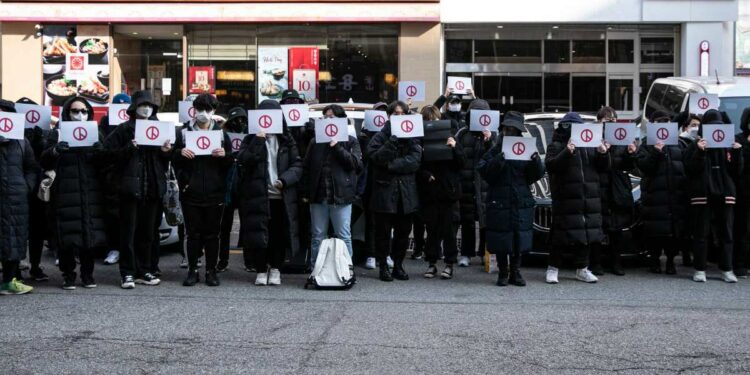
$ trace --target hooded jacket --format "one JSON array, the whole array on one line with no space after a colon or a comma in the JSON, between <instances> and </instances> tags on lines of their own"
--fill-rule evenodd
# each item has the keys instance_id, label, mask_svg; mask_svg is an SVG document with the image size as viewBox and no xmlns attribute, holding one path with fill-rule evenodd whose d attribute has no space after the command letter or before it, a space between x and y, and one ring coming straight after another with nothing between
<instances>
[{"instance_id":1,"label":"hooded jacket","mask_svg":"<svg viewBox=\"0 0 750 375\"><path fill-rule=\"evenodd\" d=\"M420 208L415 175L419 168L422 155L422 149L418 140L412 138L408 139L398 139L391 134L391 125L389 120L380 132L376 133L367 146L369 160L372 174L371 179L372 183L370 201L370 208L373 212L389 214L410 214L415 212Z\"/></svg>"},{"instance_id":2,"label":"hooded jacket","mask_svg":"<svg viewBox=\"0 0 750 375\"><path fill-rule=\"evenodd\" d=\"M453 157L451 160L443 161L422 161L418 174L418 190L422 206L426 206L432 203L449 202L458 202L461 197L461 169L465 164L466 157L462 146L457 142L455 146L451 149ZM456 212L457 217L460 212ZM430 181L431 177L435 180Z\"/></svg>"},{"instance_id":3,"label":"hooded jacket","mask_svg":"<svg viewBox=\"0 0 750 375\"><path fill-rule=\"evenodd\" d=\"M28 128L24 130L24 136L29 142L34 151L35 158L38 161L42 153L46 147L46 143L50 130L45 130L37 126L30 129ZM16 103L21 103L26 104L37 105L38 103L28 98L24 97L16 101Z\"/></svg>"},{"instance_id":4,"label":"hooded jacket","mask_svg":"<svg viewBox=\"0 0 750 375\"><path fill-rule=\"evenodd\" d=\"M224 149L226 155L220 158L209 155L196 156L191 160L182 156L182 151L185 147L185 133L195 131L193 127L195 121L185 122L181 131L177 132L177 137L174 147L172 160L181 192L180 198L183 203L198 206L213 206L222 204L225 200L227 172L233 161L232 155L231 142L228 135L222 131L223 139L220 147ZM221 131L221 127L212 121L213 126L208 130Z\"/></svg>"},{"instance_id":5,"label":"hooded jacket","mask_svg":"<svg viewBox=\"0 0 750 375\"><path fill-rule=\"evenodd\" d=\"M310 203L329 203L323 195L325 191L325 169L329 171L331 179L331 185L333 196L333 205L347 205L353 203L357 195L357 188L358 176L363 170L362 154L358 140L350 135L349 140L345 142L339 142L332 148L326 143L315 143L315 139L310 141L303 164L302 196L309 199Z\"/></svg>"}]
</instances>

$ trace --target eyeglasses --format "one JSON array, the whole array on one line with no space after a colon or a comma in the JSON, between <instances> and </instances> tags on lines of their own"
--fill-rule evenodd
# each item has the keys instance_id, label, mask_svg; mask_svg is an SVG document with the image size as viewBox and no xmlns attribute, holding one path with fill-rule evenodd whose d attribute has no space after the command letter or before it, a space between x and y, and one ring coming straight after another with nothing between
<instances>
[{"instance_id":1,"label":"eyeglasses","mask_svg":"<svg viewBox=\"0 0 750 375\"><path fill-rule=\"evenodd\" d=\"M84 114L84 115L88 114L88 110L86 109L70 109L70 113L75 114Z\"/></svg>"}]
</instances>

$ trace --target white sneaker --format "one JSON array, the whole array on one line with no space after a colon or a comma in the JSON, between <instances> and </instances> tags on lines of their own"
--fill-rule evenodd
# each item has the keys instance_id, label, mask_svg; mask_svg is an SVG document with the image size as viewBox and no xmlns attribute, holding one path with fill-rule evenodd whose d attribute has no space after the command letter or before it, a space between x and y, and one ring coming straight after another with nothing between
<instances>
[{"instance_id":1,"label":"white sneaker","mask_svg":"<svg viewBox=\"0 0 750 375\"><path fill-rule=\"evenodd\" d=\"M724 281L728 283L735 283L739 281L733 272L734 271L725 271L727 272L722 272L722 276Z\"/></svg>"},{"instance_id":2,"label":"white sneaker","mask_svg":"<svg viewBox=\"0 0 750 375\"><path fill-rule=\"evenodd\" d=\"M599 280L598 279L588 268L582 268L584 269L580 269L576 270L576 279L587 283L595 283Z\"/></svg>"},{"instance_id":3,"label":"white sneaker","mask_svg":"<svg viewBox=\"0 0 750 375\"><path fill-rule=\"evenodd\" d=\"M695 272L692 279L696 282L706 282L706 275L705 271L695 271Z\"/></svg>"},{"instance_id":4,"label":"white sneaker","mask_svg":"<svg viewBox=\"0 0 750 375\"><path fill-rule=\"evenodd\" d=\"M556 267L548 266L548 268L546 272L545 279L546 283L551 284L556 284L559 282L558 279L558 275L559 271Z\"/></svg>"},{"instance_id":5,"label":"white sneaker","mask_svg":"<svg viewBox=\"0 0 750 375\"><path fill-rule=\"evenodd\" d=\"M108 254L104 261L105 266L106 265L111 265L115 264L119 262L119 251L115 250L111 250Z\"/></svg>"},{"instance_id":6,"label":"white sneaker","mask_svg":"<svg viewBox=\"0 0 750 375\"><path fill-rule=\"evenodd\" d=\"M376 259L373 257L368 257L365 264L364 268L367 269L375 269L376 267Z\"/></svg>"},{"instance_id":7,"label":"white sneaker","mask_svg":"<svg viewBox=\"0 0 750 375\"><path fill-rule=\"evenodd\" d=\"M20 261L18 267L19 270L21 271L30 269L30 263L26 261Z\"/></svg>"},{"instance_id":8,"label":"white sneaker","mask_svg":"<svg viewBox=\"0 0 750 375\"><path fill-rule=\"evenodd\" d=\"M179 267L184 269L188 268L188 261L186 257L183 257L179 265Z\"/></svg>"},{"instance_id":9,"label":"white sneaker","mask_svg":"<svg viewBox=\"0 0 750 375\"><path fill-rule=\"evenodd\" d=\"M258 273L256 278L255 285L268 285L268 273Z\"/></svg>"},{"instance_id":10,"label":"white sneaker","mask_svg":"<svg viewBox=\"0 0 750 375\"><path fill-rule=\"evenodd\" d=\"M470 258L466 256L460 256L457 263L459 267L466 267L470 266Z\"/></svg>"},{"instance_id":11,"label":"white sneaker","mask_svg":"<svg viewBox=\"0 0 750 375\"><path fill-rule=\"evenodd\" d=\"M387 260L387 264L389 268L393 268L394 267L394 263L391 257L389 256L388 255L386 262Z\"/></svg>"},{"instance_id":12,"label":"white sneaker","mask_svg":"<svg viewBox=\"0 0 750 375\"><path fill-rule=\"evenodd\" d=\"M268 285L280 285L281 283L281 275L279 270L277 269L273 269L273 268L269 270L268 277Z\"/></svg>"}]
</instances>

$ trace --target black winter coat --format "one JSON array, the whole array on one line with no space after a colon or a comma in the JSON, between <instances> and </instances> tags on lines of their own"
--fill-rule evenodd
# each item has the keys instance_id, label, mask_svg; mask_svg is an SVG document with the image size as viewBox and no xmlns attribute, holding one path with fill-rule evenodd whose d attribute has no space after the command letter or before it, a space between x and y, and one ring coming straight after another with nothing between
<instances>
[{"instance_id":1,"label":"black winter coat","mask_svg":"<svg viewBox=\"0 0 750 375\"><path fill-rule=\"evenodd\" d=\"M192 127L188 122L183 127L183 131L177 132L177 139L174 146L173 157L174 166L181 192L180 199L183 203L196 206L213 206L225 203L227 173L233 161L231 146L231 142L227 134L223 133L222 147L225 151L225 157L219 158L208 155L196 156L191 160L182 156L182 150L186 147L183 132L193 131ZM220 125L214 124L211 130L221 130Z\"/></svg>"},{"instance_id":2,"label":"black winter coat","mask_svg":"<svg viewBox=\"0 0 750 375\"><path fill-rule=\"evenodd\" d=\"M743 164L747 164L750 159L750 143L747 138L750 137L750 107L744 109L741 118L740 127L742 131L735 136L735 141L742 145L742 154ZM736 177L735 181L737 192L737 198L740 203L744 205L750 205L750 168L743 165L743 168L740 174Z\"/></svg>"},{"instance_id":3,"label":"black winter coat","mask_svg":"<svg viewBox=\"0 0 750 375\"><path fill-rule=\"evenodd\" d=\"M609 166L608 171L600 174L600 179L603 221L603 227L605 231L620 230L630 227L634 219L634 202L632 192L632 183L628 173L634 169L636 157L635 154L629 154L627 150L627 146L612 146L607 154L609 160L608 162Z\"/></svg>"},{"instance_id":4,"label":"black winter coat","mask_svg":"<svg viewBox=\"0 0 750 375\"><path fill-rule=\"evenodd\" d=\"M488 187L487 182L481 178L480 174L477 169L479 163L484 155L492 146L497 136L494 132L488 141L484 141L482 132L470 132L468 125L460 129L456 134L455 139L462 146L465 156L465 162L461 170L462 196L460 202L461 221L478 221L482 229L485 225L485 208L486 194Z\"/></svg>"},{"instance_id":5,"label":"black winter coat","mask_svg":"<svg viewBox=\"0 0 750 375\"><path fill-rule=\"evenodd\" d=\"M27 140L14 140L2 139L0 143L0 261L19 261L25 258L27 246L29 219L29 202L30 194L34 194L39 180L40 171L34 156L34 151Z\"/></svg>"},{"instance_id":6,"label":"black winter coat","mask_svg":"<svg viewBox=\"0 0 750 375\"><path fill-rule=\"evenodd\" d=\"M314 139L310 141L303 164L303 176L301 185L302 197L308 199L310 203L328 203L325 196L318 195L320 185L326 182L322 180L324 168L327 166L332 176L333 204L338 205L346 205L354 203L357 193L358 176L363 170L362 156L358 140L350 135L348 142L339 142L332 148L326 143L315 143Z\"/></svg>"},{"instance_id":7,"label":"black winter coat","mask_svg":"<svg viewBox=\"0 0 750 375\"><path fill-rule=\"evenodd\" d=\"M452 150L453 154L453 159L449 161L432 161L428 162L422 161L421 166L418 172L418 189L420 202L423 207L435 203L458 202L461 197L461 168L464 166L466 157L462 147L458 142ZM456 212L457 217L460 212ZM431 176L434 180L430 181Z\"/></svg>"},{"instance_id":8,"label":"black winter coat","mask_svg":"<svg viewBox=\"0 0 750 375\"><path fill-rule=\"evenodd\" d=\"M415 212L420 208L415 175L419 168L422 155L422 148L417 139L397 139L391 136L390 127L390 122L387 122L381 131L372 138L368 145L368 157L371 164L371 172L372 190L370 200L370 209L374 212L392 214L410 214Z\"/></svg>"},{"instance_id":9,"label":"black winter coat","mask_svg":"<svg viewBox=\"0 0 750 375\"><path fill-rule=\"evenodd\" d=\"M742 174L743 166L742 149L711 149L707 148L703 151L698 148L698 143L694 142L688 146L685 157L688 180L687 188L689 197L692 202L708 199L717 198L726 199L726 203L734 203L737 193L734 181Z\"/></svg>"}]
</instances>

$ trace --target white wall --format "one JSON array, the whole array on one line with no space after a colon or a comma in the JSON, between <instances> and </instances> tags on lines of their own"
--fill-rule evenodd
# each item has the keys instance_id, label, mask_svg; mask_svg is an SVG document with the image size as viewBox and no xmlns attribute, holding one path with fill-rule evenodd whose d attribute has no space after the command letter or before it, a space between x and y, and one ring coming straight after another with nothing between
<instances>
[{"instance_id":1,"label":"white wall","mask_svg":"<svg viewBox=\"0 0 750 375\"><path fill-rule=\"evenodd\" d=\"M707 40L710 45L710 58L709 63L710 75L714 75L715 70L718 70L719 75L734 75L734 22L712 22L700 23L692 22L690 23L683 23L681 29L681 38L680 75L687 76L698 76L700 71L699 56L699 45L703 40Z\"/></svg>"}]
</instances>

